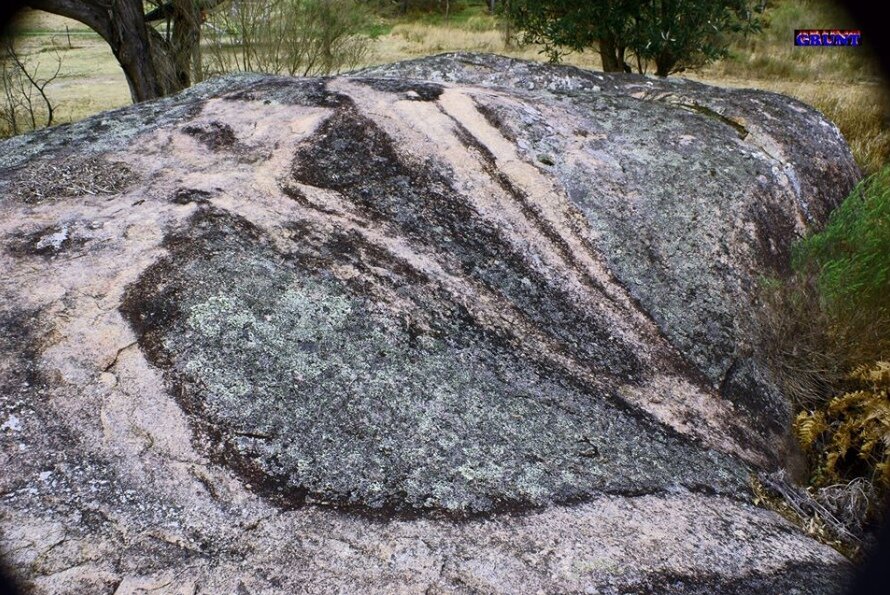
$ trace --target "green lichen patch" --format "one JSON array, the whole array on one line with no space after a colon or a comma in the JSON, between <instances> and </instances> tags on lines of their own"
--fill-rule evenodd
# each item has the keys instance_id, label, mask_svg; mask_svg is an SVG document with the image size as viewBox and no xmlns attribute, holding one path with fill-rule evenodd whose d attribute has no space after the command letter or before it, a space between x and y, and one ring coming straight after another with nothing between
<instances>
[{"instance_id":1,"label":"green lichen patch","mask_svg":"<svg viewBox=\"0 0 890 595\"><path fill-rule=\"evenodd\" d=\"M155 364L164 369L180 400L208 441L210 453L246 474L252 484L289 505L310 502L373 510L421 511L440 510L460 514L580 500L598 491L638 493L684 488L733 493L743 490L747 475L733 460L692 444L646 417L622 406L608 391L585 386L522 355L475 324L460 307L425 289L421 279L391 271L402 292L420 307L439 311L424 331L405 323L409 315L329 273L350 252L331 250L330 240L305 234L294 241L292 254L279 253L258 229L231 215L202 206L187 228L167 238L170 255L150 268L127 292L123 311L140 335L140 344ZM352 253L365 253L366 248L356 244ZM339 236L335 242L350 242L349 236Z\"/></svg>"}]
</instances>

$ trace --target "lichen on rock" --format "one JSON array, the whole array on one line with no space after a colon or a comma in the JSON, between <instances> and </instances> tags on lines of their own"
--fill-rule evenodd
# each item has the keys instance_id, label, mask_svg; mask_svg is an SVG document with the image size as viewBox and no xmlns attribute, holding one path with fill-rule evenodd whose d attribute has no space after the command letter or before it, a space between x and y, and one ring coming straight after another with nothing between
<instances>
[{"instance_id":1,"label":"lichen on rock","mask_svg":"<svg viewBox=\"0 0 890 595\"><path fill-rule=\"evenodd\" d=\"M266 490L289 505L318 502L355 508L476 513L580 500L594 493L647 493L688 488L731 494L742 492L747 481L744 468L722 454L701 449L643 416L627 410L606 388L582 386L567 375L517 355L497 337L476 328L459 306L446 302L436 306L443 315L425 332L412 331L396 315L326 273L339 263L329 258L326 271L307 269L293 253L284 258L246 222L209 209L200 211L187 227L168 240L171 254L151 267L129 291L123 310L143 334L143 345L157 365L166 369L186 407L196 414L220 450L243 467L262 471ZM313 247L295 241L295 254Z\"/></svg>"}]
</instances>

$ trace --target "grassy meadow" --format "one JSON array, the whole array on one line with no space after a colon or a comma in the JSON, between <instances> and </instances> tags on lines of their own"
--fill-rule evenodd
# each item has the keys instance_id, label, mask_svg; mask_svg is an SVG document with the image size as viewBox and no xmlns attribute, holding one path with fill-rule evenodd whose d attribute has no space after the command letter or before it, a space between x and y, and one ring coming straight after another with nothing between
<instances>
[{"instance_id":1,"label":"grassy meadow","mask_svg":"<svg viewBox=\"0 0 890 595\"><path fill-rule=\"evenodd\" d=\"M796 48L791 45L793 28L852 26L848 18L825 0L777 0L768 11L763 32L733 41L729 57L699 70L683 72L680 76L722 86L759 88L791 95L819 109L840 127L864 171L875 172L890 157L890 93L866 48ZM108 46L100 37L78 22L36 11L23 12L11 28L19 52L42 71L55 69L55 53L63 60L60 75L46 90L57 107L56 122L74 121L103 110L127 105L130 101L128 86ZM426 55L459 50L498 53L521 58L543 60L538 47L519 45L516 36L508 44L501 22L487 13L483 0L464 0L451 15L420 13L377 18L368 33L373 39L366 65L385 63ZM595 51L567 55L563 62L597 70L601 65Z\"/></svg>"}]
</instances>

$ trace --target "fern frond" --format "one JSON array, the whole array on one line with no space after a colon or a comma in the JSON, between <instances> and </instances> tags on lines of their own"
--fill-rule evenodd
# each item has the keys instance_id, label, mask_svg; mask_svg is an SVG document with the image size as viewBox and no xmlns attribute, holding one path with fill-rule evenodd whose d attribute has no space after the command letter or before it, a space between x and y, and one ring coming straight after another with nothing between
<instances>
[{"instance_id":1,"label":"fern frond","mask_svg":"<svg viewBox=\"0 0 890 595\"><path fill-rule=\"evenodd\" d=\"M873 395L869 391L861 390L846 393L832 399L827 406L828 413L832 415L836 415L845 411L858 405L863 401L868 399Z\"/></svg>"},{"instance_id":2,"label":"fern frond","mask_svg":"<svg viewBox=\"0 0 890 595\"><path fill-rule=\"evenodd\" d=\"M809 450L817 439L828 429L824 414L820 411L816 411L812 412L802 411L797 416L794 423L794 430L799 442L804 450Z\"/></svg>"},{"instance_id":3,"label":"fern frond","mask_svg":"<svg viewBox=\"0 0 890 595\"><path fill-rule=\"evenodd\" d=\"M858 366L848 375L850 380L857 381L871 385L877 388L884 386L890 386L890 361L879 361L872 364L867 364Z\"/></svg>"}]
</instances>

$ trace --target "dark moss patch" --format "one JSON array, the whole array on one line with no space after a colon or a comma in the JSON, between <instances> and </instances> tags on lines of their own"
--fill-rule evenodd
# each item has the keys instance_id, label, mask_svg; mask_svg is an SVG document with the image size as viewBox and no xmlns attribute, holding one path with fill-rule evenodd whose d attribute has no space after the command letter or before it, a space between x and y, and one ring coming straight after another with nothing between
<instances>
[{"instance_id":1,"label":"dark moss patch","mask_svg":"<svg viewBox=\"0 0 890 595\"><path fill-rule=\"evenodd\" d=\"M12 238L7 244L7 251L14 256L41 256L47 258L51 258L77 247L83 246L88 240L77 235L73 225L69 224L49 226L33 232Z\"/></svg>"},{"instance_id":2,"label":"dark moss patch","mask_svg":"<svg viewBox=\"0 0 890 595\"><path fill-rule=\"evenodd\" d=\"M205 204L207 203L212 195L212 193L204 190L189 188L181 188L176 190L174 194L170 197L170 202L182 205L194 203Z\"/></svg>"},{"instance_id":3,"label":"dark moss patch","mask_svg":"<svg viewBox=\"0 0 890 595\"><path fill-rule=\"evenodd\" d=\"M296 79L291 77L264 77L261 81L247 85L242 89L225 95L222 99L231 100L275 102L290 105L297 105L309 107L327 107L332 108L341 107L352 104L352 100L346 95L328 90L327 85L329 78Z\"/></svg>"},{"instance_id":4,"label":"dark moss patch","mask_svg":"<svg viewBox=\"0 0 890 595\"><path fill-rule=\"evenodd\" d=\"M360 272L365 279L373 278L383 283L392 284L405 283L417 286L431 282L426 274L410 266L407 262L388 253L382 248L367 241L357 232L335 230L329 234L323 233L306 221L293 222L290 226L296 236L295 240L301 243L301 249L293 255L306 270L322 271L333 263L347 263ZM358 292L368 287L364 284L355 286ZM357 277L353 277L355 283L361 282Z\"/></svg>"},{"instance_id":5,"label":"dark moss patch","mask_svg":"<svg viewBox=\"0 0 890 595\"><path fill-rule=\"evenodd\" d=\"M194 125L195 124L185 126L181 129L184 133L194 137L213 151L218 151L224 149L232 149L238 142L234 131L230 125L216 121L213 121L204 126Z\"/></svg>"},{"instance_id":6,"label":"dark moss patch","mask_svg":"<svg viewBox=\"0 0 890 595\"><path fill-rule=\"evenodd\" d=\"M38 363L40 343L39 335L35 331L35 322L40 312L36 310L5 309L0 311L0 355L8 358L13 365L0 366L0 394L6 398L44 388L44 383L39 371Z\"/></svg>"},{"instance_id":7,"label":"dark moss patch","mask_svg":"<svg viewBox=\"0 0 890 595\"><path fill-rule=\"evenodd\" d=\"M352 79L378 91L403 95L406 99L418 101L437 101L445 89L440 84L430 83L397 79L370 78L368 79Z\"/></svg>"},{"instance_id":8,"label":"dark moss patch","mask_svg":"<svg viewBox=\"0 0 890 595\"><path fill-rule=\"evenodd\" d=\"M477 110L485 118L487 122L501 133L507 139L515 143L517 139L508 125L506 124L504 116L494 108L474 98L474 103Z\"/></svg>"},{"instance_id":9,"label":"dark moss patch","mask_svg":"<svg viewBox=\"0 0 890 595\"><path fill-rule=\"evenodd\" d=\"M643 595L653 595L667 593L673 593L685 595L708 595L718 593L725 595L740 595L786 593L796 593L801 595L831 593L843 594L852 582L852 569L813 563L800 562L789 564L771 573L756 571L733 577L727 577L717 573L688 575L668 573L650 573L643 582L632 585L633 592Z\"/></svg>"},{"instance_id":10,"label":"dark moss patch","mask_svg":"<svg viewBox=\"0 0 890 595\"><path fill-rule=\"evenodd\" d=\"M337 213L335 210L329 209L311 202L300 189L293 185L286 182L281 185L281 189L283 193L295 201L305 206L326 214L332 215ZM304 222L294 222L291 227L304 225Z\"/></svg>"}]
</instances>

